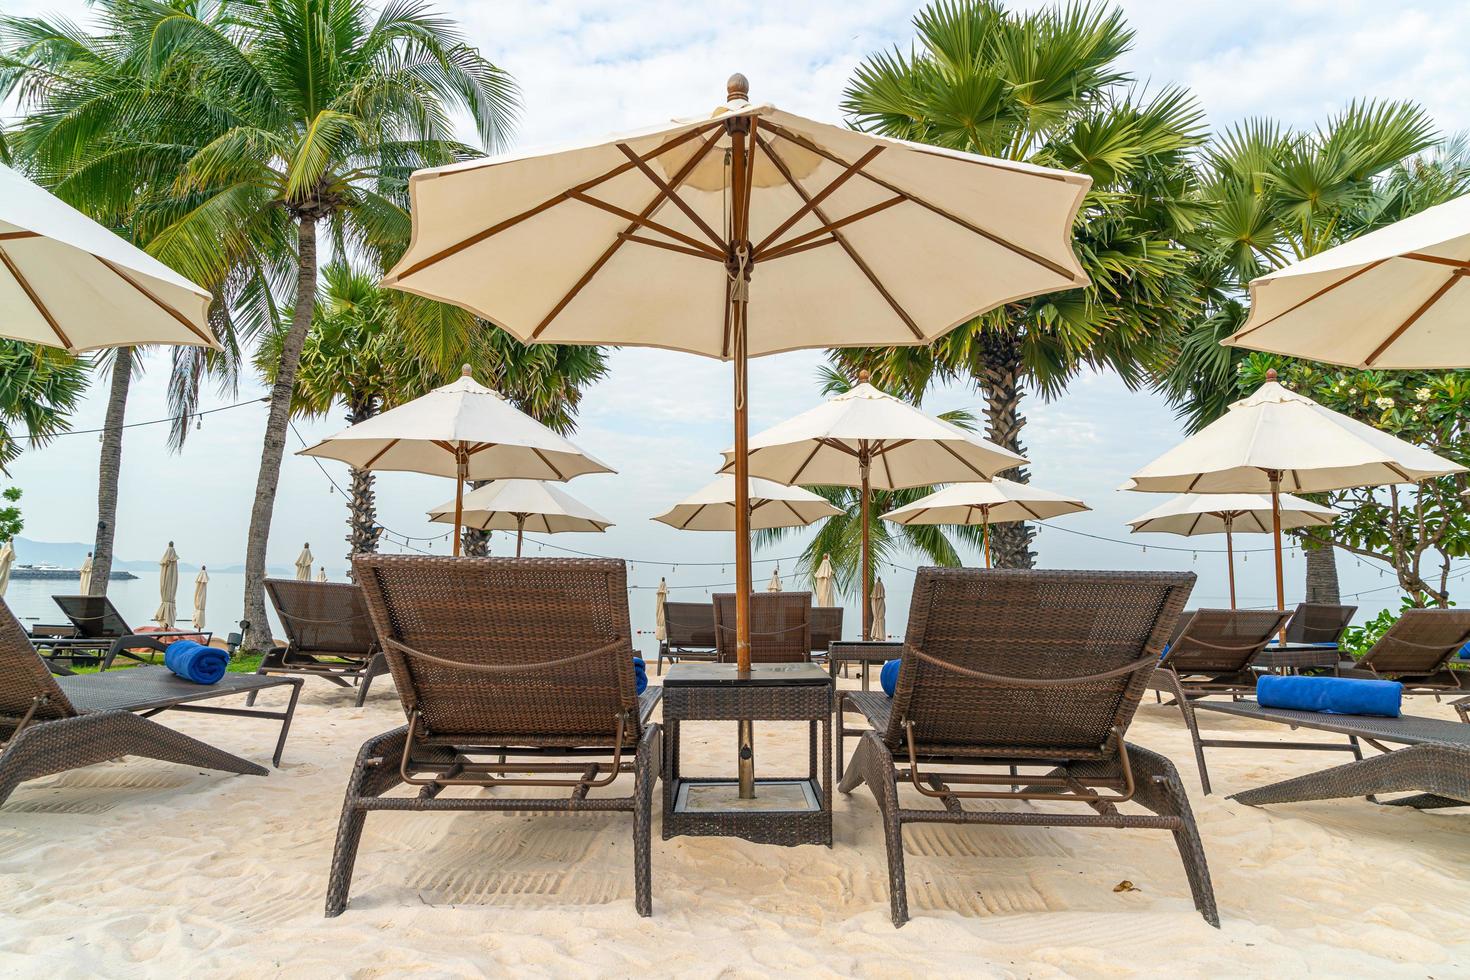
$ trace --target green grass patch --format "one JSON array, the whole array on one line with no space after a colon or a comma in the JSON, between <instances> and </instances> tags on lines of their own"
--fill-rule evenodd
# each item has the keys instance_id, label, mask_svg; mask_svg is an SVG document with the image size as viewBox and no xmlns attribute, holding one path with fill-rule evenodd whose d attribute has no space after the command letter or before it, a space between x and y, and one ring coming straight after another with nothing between
<instances>
[{"instance_id":1,"label":"green grass patch","mask_svg":"<svg viewBox=\"0 0 1470 980\"><path fill-rule=\"evenodd\" d=\"M237 655L231 658L228 668L229 673L254 673L261 663L262 656L258 654L242 655ZM84 674L99 673L100 666L83 666L79 665L71 668L75 674ZM113 670L124 669L140 665L134 661L121 657L114 663ZM162 666L163 654L154 654L150 662Z\"/></svg>"}]
</instances>

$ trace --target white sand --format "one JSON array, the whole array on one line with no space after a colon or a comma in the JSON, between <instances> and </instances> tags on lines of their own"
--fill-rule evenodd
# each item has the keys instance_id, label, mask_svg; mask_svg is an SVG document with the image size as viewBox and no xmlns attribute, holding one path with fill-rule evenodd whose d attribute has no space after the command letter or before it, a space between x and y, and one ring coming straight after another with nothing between
<instances>
[{"instance_id":1,"label":"white sand","mask_svg":"<svg viewBox=\"0 0 1470 980\"><path fill-rule=\"evenodd\" d=\"M403 720L391 684L384 678L363 710L338 689L308 682L282 768L265 778L225 775L143 760L111 763L24 784L0 812L0 974L30 976L350 976L526 974L551 976L964 975L1030 976L1197 975L1395 975L1443 978L1470 974L1470 815L1462 810L1419 812L1350 800L1254 809L1223 799L1230 792L1342 761L1338 754L1216 750L1210 759L1217 795L1202 798L1185 730L1175 710L1146 704L1130 737L1176 760L1196 808L1223 919L1221 931L1208 927L1195 912L1171 837L1163 832L922 826L905 831L912 921L899 931L889 924L883 840L871 795L837 796L834 847L777 848L706 837L661 841L655 817L653 861L654 918L641 919L633 912L630 817L623 815L370 814L349 908L339 919L323 918L323 893L345 780L359 743ZM266 764L274 735L259 721L174 715L164 721ZM715 773L732 764L733 727L686 726L687 769ZM759 763L791 772L805 768L804 726L761 725L757 731ZM1448 708L1417 697L1414 712L1453 718ZM1250 724L1209 715L1209 727L1245 732ZM1258 726L1251 736L1284 737L1284 730ZM1113 891L1126 878L1137 891Z\"/></svg>"}]
</instances>

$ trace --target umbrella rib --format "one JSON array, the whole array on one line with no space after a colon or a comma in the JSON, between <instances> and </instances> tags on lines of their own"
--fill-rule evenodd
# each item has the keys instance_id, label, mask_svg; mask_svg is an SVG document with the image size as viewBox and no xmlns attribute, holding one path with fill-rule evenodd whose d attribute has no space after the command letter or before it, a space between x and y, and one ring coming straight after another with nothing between
<instances>
[{"instance_id":1,"label":"umbrella rib","mask_svg":"<svg viewBox=\"0 0 1470 980\"><path fill-rule=\"evenodd\" d=\"M696 507L684 521L679 525L679 529L683 530L688 529L689 524L704 510L706 505L701 504Z\"/></svg>"},{"instance_id":2,"label":"umbrella rib","mask_svg":"<svg viewBox=\"0 0 1470 980\"><path fill-rule=\"evenodd\" d=\"M1418 252L1403 253L1402 258L1418 261L1443 265L1461 269L1470 269L1470 262L1446 257L1436 256Z\"/></svg>"},{"instance_id":3,"label":"umbrella rib","mask_svg":"<svg viewBox=\"0 0 1470 980\"><path fill-rule=\"evenodd\" d=\"M1379 345L1365 360L1365 366L1370 367L1391 346L1420 318L1431 308L1455 285L1466 275L1470 274L1470 270L1462 266L1454 269L1444 283Z\"/></svg>"},{"instance_id":4,"label":"umbrella rib","mask_svg":"<svg viewBox=\"0 0 1470 980\"><path fill-rule=\"evenodd\" d=\"M712 257L724 261L725 255L695 238L642 215L634 213L590 195L579 192L571 195L572 199L608 212L629 221L632 225L644 227L684 243L690 247L700 250ZM667 197L667 190L660 194L662 200Z\"/></svg>"},{"instance_id":5,"label":"umbrella rib","mask_svg":"<svg viewBox=\"0 0 1470 980\"><path fill-rule=\"evenodd\" d=\"M623 232L618 235L620 239L641 244L657 247L708 260L714 260L723 262L723 258L717 259L705 250L689 247L640 236L627 232Z\"/></svg>"},{"instance_id":6,"label":"umbrella rib","mask_svg":"<svg viewBox=\"0 0 1470 980\"><path fill-rule=\"evenodd\" d=\"M1189 528L1185 533L1185 536L1193 536L1196 532L1200 522L1205 515L1201 513L1202 514L1196 514Z\"/></svg>"},{"instance_id":7,"label":"umbrella rib","mask_svg":"<svg viewBox=\"0 0 1470 980\"><path fill-rule=\"evenodd\" d=\"M398 438L394 438L381 450L360 467L357 468L366 471L399 442Z\"/></svg>"},{"instance_id":8,"label":"umbrella rib","mask_svg":"<svg viewBox=\"0 0 1470 980\"><path fill-rule=\"evenodd\" d=\"M1293 312L1300 307L1370 271L1380 265L1386 260L1380 259L1366 265L1362 268L1343 278L1335 281L1315 292L1278 314L1252 327L1239 331L1230 339L1238 339L1256 331L1273 322Z\"/></svg>"},{"instance_id":9,"label":"umbrella rib","mask_svg":"<svg viewBox=\"0 0 1470 980\"><path fill-rule=\"evenodd\" d=\"M925 336L910 316L882 284L844 236L833 231L833 236L851 260L913 333L918 340L926 340ZM769 144L761 141L762 147L786 180L804 201L811 201L806 191L795 178L782 159ZM825 223L829 220L819 207L813 206L811 210Z\"/></svg>"},{"instance_id":10,"label":"umbrella rib","mask_svg":"<svg viewBox=\"0 0 1470 980\"><path fill-rule=\"evenodd\" d=\"M944 441L936 441L936 444L942 447L967 468L978 476L980 480L985 481L989 479L986 475L979 470L971 463L962 457Z\"/></svg>"},{"instance_id":11,"label":"umbrella rib","mask_svg":"<svg viewBox=\"0 0 1470 980\"><path fill-rule=\"evenodd\" d=\"M559 480L564 481L568 479L561 470L557 468L541 450L533 448L533 453L556 475Z\"/></svg>"},{"instance_id":12,"label":"umbrella rib","mask_svg":"<svg viewBox=\"0 0 1470 980\"><path fill-rule=\"evenodd\" d=\"M1012 502L1016 504L1027 513L1036 521L1041 521L1045 519L1037 513L1023 501L1013 500Z\"/></svg>"},{"instance_id":13,"label":"umbrella rib","mask_svg":"<svg viewBox=\"0 0 1470 980\"><path fill-rule=\"evenodd\" d=\"M877 454L886 474L888 484L890 489L894 489L895 480L892 473L888 455L888 448L884 448L879 450Z\"/></svg>"},{"instance_id":14,"label":"umbrella rib","mask_svg":"<svg viewBox=\"0 0 1470 980\"><path fill-rule=\"evenodd\" d=\"M798 482L802 474L823 446L824 445L819 439L810 453L796 470L792 477L792 484Z\"/></svg>"},{"instance_id":15,"label":"umbrella rib","mask_svg":"<svg viewBox=\"0 0 1470 980\"><path fill-rule=\"evenodd\" d=\"M901 194L891 198L793 238L766 253L758 252L757 257L766 261L781 257L814 245L809 244L811 240L888 209L907 200ZM836 239L835 238L817 244L827 244Z\"/></svg>"},{"instance_id":16,"label":"umbrella rib","mask_svg":"<svg viewBox=\"0 0 1470 980\"><path fill-rule=\"evenodd\" d=\"M633 169L633 164L625 163L545 200L538 204L433 254L416 263L392 278L392 282L397 282L426 268L454 255L569 199L573 192L588 190L606 181ZM654 158L712 129L722 129L723 121L697 127L657 147L644 156L645 160Z\"/></svg>"},{"instance_id":17,"label":"umbrella rib","mask_svg":"<svg viewBox=\"0 0 1470 980\"><path fill-rule=\"evenodd\" d=\"M762 261L767 262L786 257L817 248L837 243L836 235L794 246L785 246L773 252L760 257ZM830 229L818 229L818 234Z\"/></svg>"},{"instance_id":18,"label":"umbrella rib","mask_svg":"<svg viewBox=\"0 0 1470 980\"><path fill-rule=\"evenodd\" d=\"M124 272L121 268L110 261L99 256L94 256L106 267L196 336L208 344L212 339L200 330L182 314Z\"/></svg>"},{"instance_id":19,"label":"umbrella rib","mask_svg":"<svg viewBox=\"0 0 1470 980\"><path fill-rule=\"evenodd\" d=\"M809 526L811 522L804 519L795 509L789 501L782 500L781 502L786 509L792 514L793 518L797 520L800 526Z\"/></svg>"},{"instance_id":20,"label":"umbrella rib","mask_svg":"<svg viewBox=\"0 0 1470 980\"><path fill-rule=\"evenodd\" d=\"M21 272L5 249L0 248L0 264L3 264L37 310L56 335L69 350L73 347L72 342L63 330Z\"/></svg>"},{"instance_id":21,"label":"umbrella rib","mask_svg":"<svg viewBox=\"0 0 1470 980\"><path fill-rule=\"evenodd\" d=\"M814 212L821 203L852 177L861 172L863 167L878 155L885 147L881 144L871 148L855 163L850 164L821 190L813 196L803 195L804 204L794 212L763 239L753 250L758 257L764 249L810 212ZM824 224L832 224L826 218L818 214Z\"/></svg>"},{"instance_id":22,"label":"umbrella rib","mask_svg":"<svg viewBox=\"0 0 1470 980\"><path fill-rule=\"evenodd\" d=\"M749 221L751 206L751 198L755 182L753 178L758 135L759 117L753 115L749 117L750 123L749 129L746 139L748 157L746 170L751 179L746 179L739 205L740 209L740 221L732 226L744 229L748 237L749 231Z\"/></svg>"},{"instance_id":23,"label":"umbrella rib","mask_svg":"<svg viewBox=\"0 0 1470 980\"><path fill-rule=\"evenodd\" d=\"M670 187L625 143L618 143L617 147L652 183L702 231L708 236L715 247L724 252L729 247L696 211Z\"/></svg>"},{"instance_id":24,"label":"umbrella rib","mask_svg":"<svg viewBox=\"0 0 1470 980\"><path fill-rule=\"evenodd\" d=\"M1075 273L1055 262L1005 239L976 225L865 171L862 176L891 192L903 196L917 205L970 231L1013 253L1025 258L1072 282L1077 282ZM799 135L772 124L768 124L772 130L791 142L840 165L846 165L846 161ZM976 163L980 161L966 161Z\"/></svg>"},{"instance_id":25,"label":"umbrella rib","mask_svg":"<svg viewBox=\"0 0 1470 980\"><path fill-rule=\"evenodd\" d=\"M613 241L601 255L550 311L532 333L530 339L534 342L539 336L622 246L624 239L620 237ZM669 183L669 188L677 188L694 168L707 154L723 133L722 128L713 133L680 169ZM643 215L650 215L656 212L665 195L661 190L644 209ZM629 234L636 229L636 223L623 230ZM627 164L626 169L632 169L632 164Z\"/></svg>"},{"instance_id":26,"label":"umbrella rib","mask_svg":"<svg viewBox=\"0 0 1470 980\"><path fill-rule=\"evenodd\" d=\"M0 233L0 242L42 237L39 233L32 231L18 231L12 232Z\"/></svg>"}]
</instances>

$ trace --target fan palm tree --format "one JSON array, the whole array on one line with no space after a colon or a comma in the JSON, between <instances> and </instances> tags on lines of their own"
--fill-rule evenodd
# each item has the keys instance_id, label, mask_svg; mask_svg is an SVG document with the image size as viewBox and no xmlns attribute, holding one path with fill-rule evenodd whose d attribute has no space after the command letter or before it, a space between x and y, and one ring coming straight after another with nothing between
<instances>
[{"instance_id":1,"label":"fan palm tree","mask_svg":"<svg viewBox=\"0 0 1470 980\"><path fill-rule=\"evenodd\" d=\"M1116 369L1129 385L1142 385L1198 307L1190 271L1195 256L1182 242L1199 221L1190 155L1204 141L1203 115L1187 92L1173 88L1146 94L1117 65L1134 37L1120 12L1085 3L1015 15L994 0L939 0L914 18L917 40L912 50L875 53L860 65L845 91L843 106L852 125L864 131L1086 173L1095 181L1073 225L1074 241L1091 287L1009 303L955 330L929 347L837 351L833 359L847 371L866 367L882 388L916 401L933 381L958 379L973 384L986 395L987 438L1022 453L1022 398L1028 385L1051 397L1087 366ZM1023 523L994 529L991 548L1000 566L1030 567L1032 532ZM1025 482L1023 468L1003 475Z\"/></svg>"},{"instance_id":2,"label":"fan palm tree","mask_svg":"<svg viewBox=\"0 0 1470 980\"><path fill-rule=\"evenodd\" d=\"M518 98L510 78L462 40L453 24L414 0L393 0L378 12L364 0L218 0L212 3L105 0L103 37L88 40L114 50L132 82L101 98L84 100L53 121L92 161L66 174L80 196L120 197L136 191L119 187L119 169L149 189L134 218L138 233L155 255L198 283L222 285L245 329L263 332L275 324L274 294L283 293L293 311L272 390L246 549L245 615L249 648L267 643L263 586L266 551L297 366L312 319L317 287L319 233L325 233L338 255L358 254L382 266L399 254L410 233L404 198L409 173L480 152L454 139L453 113L463 111L472 120L483 148L502 144L513 121Z\"/></svg>"}]
</instances>

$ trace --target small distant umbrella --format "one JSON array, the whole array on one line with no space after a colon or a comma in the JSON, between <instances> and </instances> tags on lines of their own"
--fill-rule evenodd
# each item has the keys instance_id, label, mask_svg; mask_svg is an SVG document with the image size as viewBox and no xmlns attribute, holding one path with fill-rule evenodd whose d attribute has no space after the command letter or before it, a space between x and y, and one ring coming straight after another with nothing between
<instances>
[{"instance_id":1,"label":"small distant umbrella","mask_svg":"<svg viewBox=\"0 0 1470 980\"><path fill-rule=\"evenodd\" d=\"M956 484L928 495L912 503L883 515L883 519L904 525L982 525L983 550L986 567L991 565L989 529L992 524L1043 520L1090 509L1080 500L1005 479L995 478L990 481Z\"/></svg>"},{"instance_id":2,"label":"small distant umbrella","mask_svg":"<svg viewBox=\"0 0 1470 980\"><path fill-rule=\"evenodd\" d=\"M872 590L871 607L871 640L886 640L886 591L880 577L875 582Z\"/></svg>"},{"instance_id":3,"label":"small distant umbrella","mask_svg":"<svg viewBox=\"0 0 1470 980\"><path fill-rule=\"evenodd\" d=\"M310 581L314 559L310 550L309 543L305 543L302 550L295 563L296 573L296 579L300 581Z\"/></svg>"},{"instance_id":4,"label":"small distant umbrella","mask_svg":"<svg viewBox=\"0 0 1470 980\"><path fill-rule=\"evenodd\" d=\"M89 552L83 562L80 569L79 592L84 595L90 594L91 584L93 569L93 554Z\"/></svg>"},{"instance_id":5,"label":"small distant umbrella","mask_svg":"<svg viewBox=\"0 0 1470 980\"><path fill-rule=\"evenodd\" d=\"M666 579L661 577L659 586L656 593L656 620L655 637L661 642L667 639L667 622L666 607L668 592Z\"/></svg>"},{"instance_id":6,"label":"small distant umbrella","mask_svg":"<svg viewBox=\"0 0 1470 980\"><path fill-rule=\"evenodd\" d=\"M4 545L0 547L0 596L4 595L8 586L15 555L11 542L7 540Z\"/></svg>"},{"instance_id":7,"label":"small distant umbrella","mask_svg":"<svg viewBox=\"0 0 1470 980\"><path fill-rule=\"evenodd\" d=\"M319 568L317 579L318 582L326 582L329 580L324 566Z\"/></svg>"},{"instance_id":8,"label":"small distant umbrella","mask_svg":"<svg viewBox=\"0 0 1470 980\"><path fill-rule=\"evenodd\" d=\"M451 500L431 510L428 515L432 522L457 524L482 531L503 530L516 531L516 557L521 556L524 533L602 532L613 523L553 483L529 479L502 479L493 481L455 500Z\"/></svg>"},{"instance_id":9,"label":"small distant umbrella","mask_svg":"<svg viewBox=\"0 0 1470 980\"><path fill-rule=\"evenodd\" d=\"M772 576L767 587L767 592L781 592L783 588L778 565L773 571Z\"/></svg>"},{"instance_id":10,"label":"small distant umbrella","mask_svg":"<svg viewBox=\"0 0 1470 980\"><path fill-rule=\"evenodd\" d=\"M830 607L835 605L835 574L830 561L830 554L825 554L814 576L815 600L816 606Z\"/></svg>"},{"instance_id":11,"label":"small distant umbrella","mask_svg":"<svg viewBox=\"0 0 1470 980\"><path fill-rule=\"evenodd\" d=\"M161 603L153 618L164 629L173 629L176 617L176 599L178 584L178 556L171 541L160 560L160 587Z\"/></svg>"},{"instance_id":12,"label":"small distant umbrella","mask_svg":"<svg viewBox=\"0 0 1470 980\"><path fill-rule=\"evenodd\" d=\"M807 526L841 512L829 502L811 491L751 477L747 496L750 509L749 526L753 529ZM729 531L735 528L735 484L733 475L722 474L709 484L692 494L663 514L651 519L681 530L712 531Z\"/></svg>"},{"instance_id":13,"label":"small distant umbrella","mask_svg":"<svg viewBox=\"0 0 1470 980\"><path fill-rule=\"evenodd\" d=\"M193 627L198 630L204 629L205 623L207 592L209 578L206 567L202 566L195 580L194 599L194 608L192 620Z\"/></svg>"}]
</instances>

